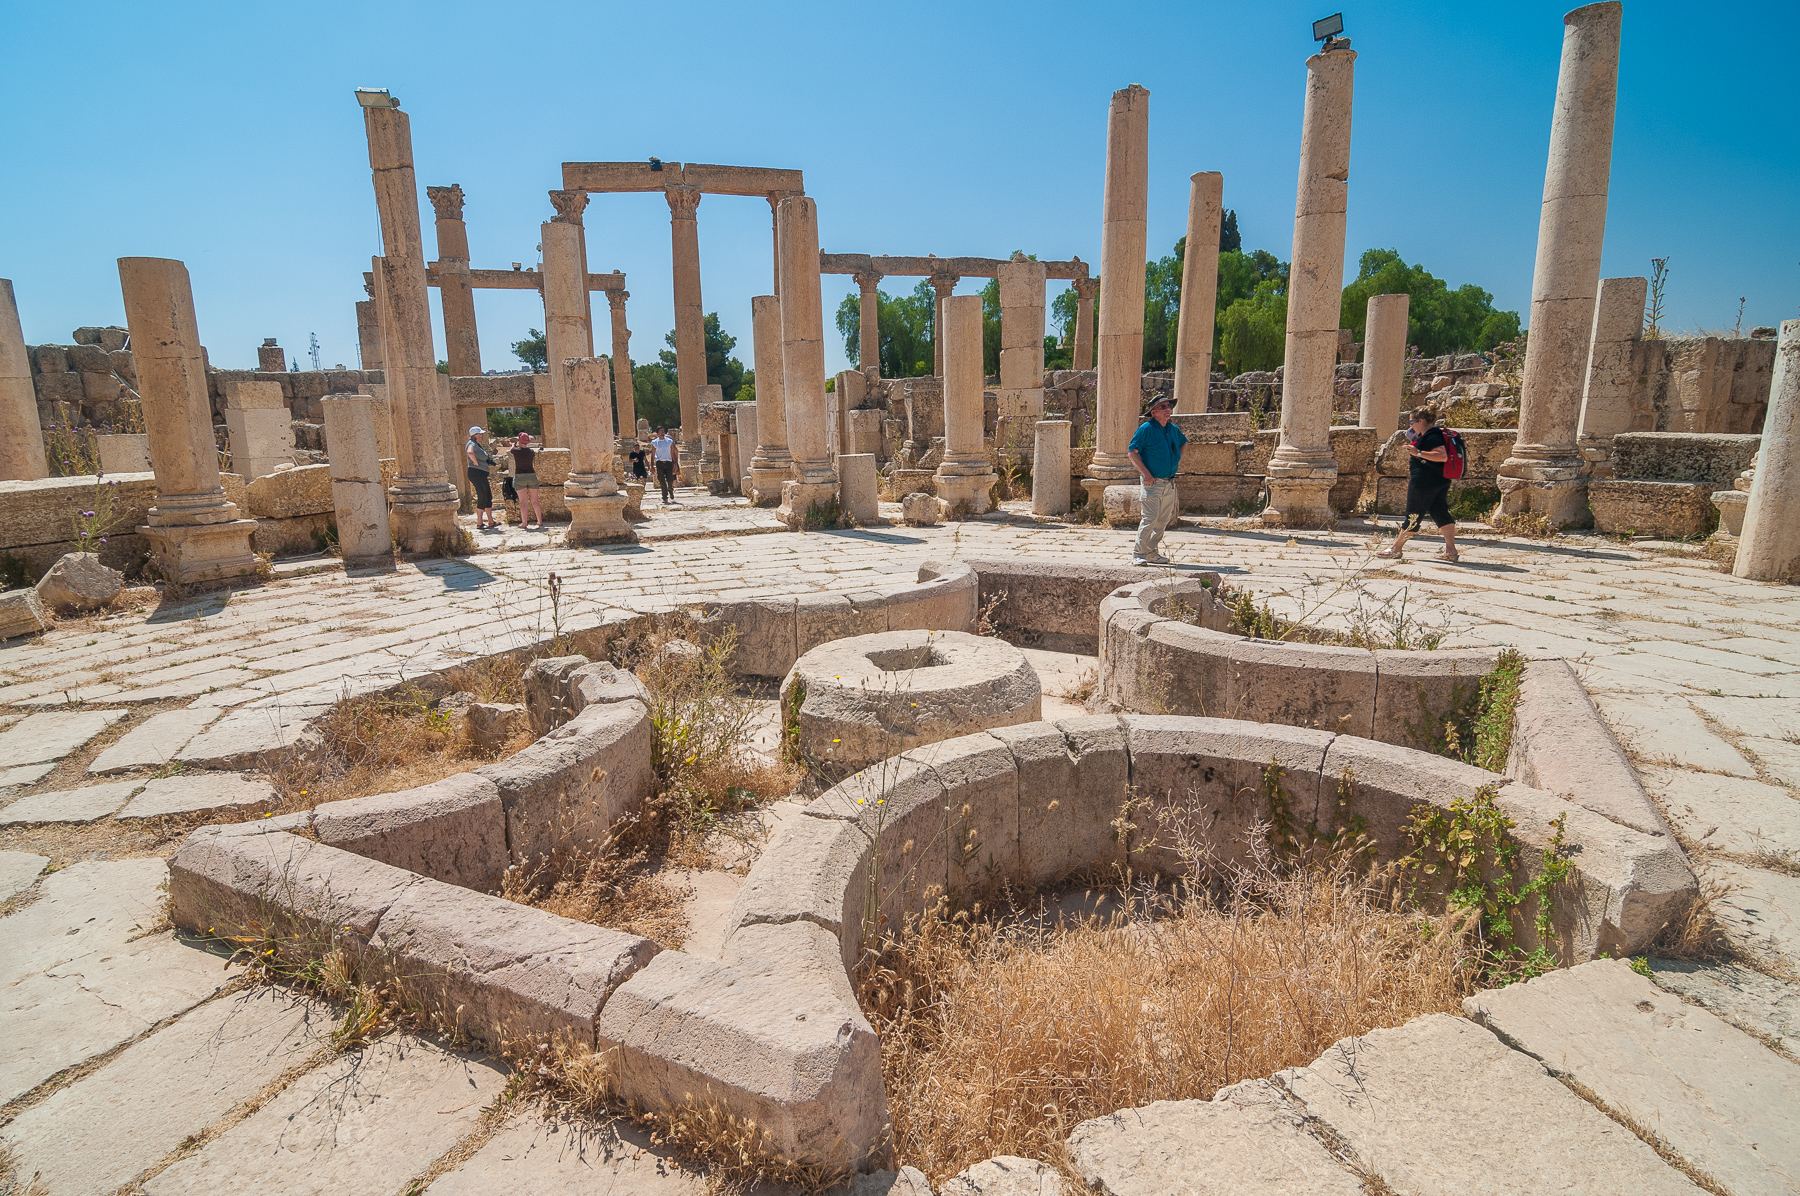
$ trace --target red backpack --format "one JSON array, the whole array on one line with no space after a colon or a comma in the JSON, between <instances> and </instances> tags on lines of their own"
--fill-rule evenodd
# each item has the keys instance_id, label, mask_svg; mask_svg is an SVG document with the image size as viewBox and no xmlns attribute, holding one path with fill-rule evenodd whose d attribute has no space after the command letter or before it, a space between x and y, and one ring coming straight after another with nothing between
<instances>
[{"instance_id":1,"label":"red backpack","mask_svg":"<svg viewBox=\"0 0 1800 1196\"><path fill-rule=\"evenodd\" d=\"M1454 430L1447 427L1443 428L1446 452L1446 458L1443 464L1443 475L1446 480L1457 480L1464 477L1467 457L1466 446L1462 436Z\"/></svg>"}]
</instances>

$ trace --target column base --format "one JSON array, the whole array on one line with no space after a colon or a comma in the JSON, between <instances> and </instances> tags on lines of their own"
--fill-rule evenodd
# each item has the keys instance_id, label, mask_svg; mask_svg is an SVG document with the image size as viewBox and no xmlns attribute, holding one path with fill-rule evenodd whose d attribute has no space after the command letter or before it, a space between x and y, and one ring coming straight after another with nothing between
<instances>
[{"instance_id":1,"label":"column base","mask_svg":"<svg viewBox=\"0 0 1800 1196\"><path fill-rule=\"evenodd\" d=\"M183 525L140 526L135 530L150 543L153 563L166 580L177 586L230 578L254 576L262 563L251 547L251 538L259 525L255 519L244 518L218 523Z\"/></svg>"},{"instance_id":2,"label":"column base","mask_svg":"<svg viewBox=\"0 0 1800 1196\"><path fill-rule=\"evenodd\" d=\"M572 495L565 492L564 501L571 514L571 526L565 537L565 543L572 546L603 544L636 543L639 538L627 523L625 513L630 499L624 492L605 495Z\"/></svg>"},{"instance_id":3,"label":"column base","mask_svg":"<svg viewBox=\"0 0 1800 1196\"><path fill-rule=\"evenodd\" d=\"M828 507L835 507L838 500L838 487L836 481L825 483L802 482L789 479L782 484L780 505L776 516L793 531L804 530L809 514Z\"/></svg>"},{"instance_id":4,"label":"column base","mask_svg":"<svg viewBox=\"0 0 1800 1196\"><path fill-rule=\"evenodd\" d=\"M753 465L750 476L751 488L749 496L757 507L775 507L781 503L783 484L793 478L789 467L762 467Z\"/></svg>"},{"instance_id":5,"label":"column base","mask_svg":"<svg viewBox=\"0 0 1800 1196\"><path fill-rule=\"evenodd\" d=\"M1327 530L1336 525L1336 514L1330 503L1330 492L1336 481L1336 477L1283 477L1269 476L1267 482L1270 493L1270 503L1260 515L1264 526L1296 529Z\"/></svg>"},{"instance_id":6,"label":"column base","mask_svg":"<svg viewBox=\"0 0 1800 1196\"><path fill-rule=\"evenodd\" d=\"M391 500L390 513L393 539L402 552L417 553L444 551L459 544L466 534L456 522L460 499L457 489L448 483L410 482L403 478L388 492Z\"/></svg>"},{"instance_id":7,"label":"column base","mask_svg":"<svg viewBox=\"0 0 1800 1196\"><path fill-rule=\"evenodd\" d=\"M947 473L940 469L934 476L936 491L945 518L954 519L983 514L992 509L991 492L999 477L991 471L977 474Z\"/></svg>"},{"instance_id":8,"label":"column base","mask_svg":"<svg viewBox=\"0 0 1800 1196\"><path fill-rule=\"evenodd\" d=\"M1583 459L1575 452L1553 446L1515 445L1514 452L1498 467L1496 483L1502 495L1498 510L1502 516L1535 515L1542 517L1556 528L1587 527L1594 523L1587 492L1589 478L1585 476Z\"/></svg>"}]
</instances>

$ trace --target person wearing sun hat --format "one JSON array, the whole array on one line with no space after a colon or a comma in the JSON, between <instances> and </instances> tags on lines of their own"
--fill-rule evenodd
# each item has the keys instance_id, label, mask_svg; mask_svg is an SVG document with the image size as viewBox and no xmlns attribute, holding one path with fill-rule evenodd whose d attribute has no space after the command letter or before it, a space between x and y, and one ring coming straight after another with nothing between
<instances>
[{"instance_id":1,"label":"person wearing sun hat","mask_svg":"<svg viewBox=\"0 0 1800 1196\"><path fill-rule=\"evenodd\" d=\"M1176 400L1159 393L1151 399L1144 420L1130 441L1127 454L1142 479L1140 524L1133 552L1132 564L1142 566L1170 563L1157 550L1167 527L1175 518L1178 508L1178 491L1174 480L1187 439L1171 418Z\"/></svg>"},{"instance_id":2,"label":"person wearing sun hat","mask_svg":"<svg viewBox=\"0 0 1800 1196\"><path fill-rule=\"evenodd\" d=\"M511 451L513 466L513 484L518 496L520 523L521 528L528 527L534 513L540 531L543 527L543 516L538 494L538 483L535 471L535 451L531 446L532 439L529 433L520 432Z\"/></svg>"},{"instance_id":3,"label":"person wearing sun hat","mask_svg":"<svg viewBox=\"0 0 1800 1196\"><path fill-rule=\"evenodd\" d=\"M493 459L484 442L486 430L479 426L472 426L468 432L468 440L465 446L465 455L468 461L467 476L475 492L475 504L477 519L477 530L489 530L497 527L492 512L492 496L489 477L493 466Z\"/></svg>"}]
</instances>

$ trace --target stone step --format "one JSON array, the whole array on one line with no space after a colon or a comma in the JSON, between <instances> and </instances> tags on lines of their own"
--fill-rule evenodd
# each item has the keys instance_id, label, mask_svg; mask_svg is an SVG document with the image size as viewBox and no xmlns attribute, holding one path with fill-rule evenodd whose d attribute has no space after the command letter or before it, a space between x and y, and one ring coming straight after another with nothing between
<instances>
[{"instance_id":1,"label":"stone step","mask_svg":"<svg viewBox=\"0 0 1800 1196\"><path fill-rule=\"evenodd\" d=\"M1592 1091L1607 1106L1646 1129L1687 1162L1738 1196L1790 1193L1800 1188L1800 1068L1718 1017L1663 990L1621 960L1598 961L1466 998L1463 1009L1513 1046Z\"/></svg>"}]
</instances>

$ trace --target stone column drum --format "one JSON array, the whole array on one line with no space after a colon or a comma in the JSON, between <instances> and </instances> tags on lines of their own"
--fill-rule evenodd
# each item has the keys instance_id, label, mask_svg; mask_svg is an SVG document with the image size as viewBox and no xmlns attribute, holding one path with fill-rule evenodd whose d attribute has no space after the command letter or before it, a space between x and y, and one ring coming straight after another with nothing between
<instances>
[{"instance_id":1,"label":"stone column drum","mask_svg":"<svg viewBox=\"0 0 1800 1196\"><path fill-rule=\"evenodd\" d=\"M800 530L810 509L836 500L838 480L827 441L827 404L816 200L803 196L785 198L777 208L780 249L780 310L782 333L782 376L788 443L792 458L792 477L783 483L779 516L791 529Z\"/></svg>"},{"instance_id":2,"label":"stone column drum","mask_svg":"<svg viewBox=\"0 0 1800 1196\"><path fill-rule=\"evenodd\" d=\"M1113 94L1108 125L1102 243L1096 408L1096 449L1083 484L1092 505L1099 507L1105 487L1138 479L1126 452L1140 415L1147 226L1148 146L1148 90L1135 84Z\"/></svg>"},{"instance_id":3,"label":"stone column drum","mask_svg":"<svg viewBox=\"0 0 1800 1196\"><path fill-rule=\"evenodd\" d=\"M1793 583L1800 581L1800 319L1781 323L1770 394L1758 456L1733 569L1734 576L1754 580Z\"/></svg>"},{"instance_id":4,"label":"stone column drum","mask_svg":"<svg viewBox=\"0 0 1800 1196\"><path fill-rule=\"evenodd\" d=\"M458 488L450 482L444 455L444 422L450 417L440 407L411 142L409 118L397 108L363 108L370 161L385 253L375 270L377 311L382 331L384 374L396 426L399 473L391 494L395 537L405 552L422 552L452 541L460 534L455 519L459 501Z\"/></svg>"},{"instance_id":5,"label":"stone column drum","mask_svg":"<svg viewBox=\"0 0 1800 1196\"><path fill-rule=\"evenodd\" d=\"M1328 527L1336 519L1328 498L1338 472L1329 437L1340 321L1355 54L1342 39L1338 48L1309 57L1289 291L1279 445L1268 462L1269 505L1262 514L1264 524L1286 527Z\"/></svg>"},{"instance_id":6,"label":"stone column drum","mask_svg":"<svg viewBox=\"0 0 1800 1196\"><path fill-rule=\"evenodd\" d=\"M977 295L947 297L943 304L945 353L944 396L945 451L934 477L936 493L946 518L981 514L991 509L991 490L998 479L990 465L983 443L983 381L982 298Z\"/></svg>"},{"instance_id":7,"label":"stone column drum","mask_svg":"<svg viewBox=\"0 0 1800 1196\"><path fill-rule=\"evenodd\" d=\"M1071 284L1077 295L1077 313L1071 364L1072 370L1086 371L1094 369L1094 307L1099 288L1099 279L1078 279Z\"/></svg>"},{"instance_id":8,"label":"stone column drum","mask_svg":"<svg viewBox=\"0 0 1800 1196\"><path fill-rule=\"evenodd\" d=\"M665 192L671 215L674 309L678 384L684 457L691 443L696 459L700 450L699 388L708 383L696 211L703 195L697 188L678 184Z\"/></svg>"},{"instance_id":9,"label":"stone column drum","mask_svg":"<svg viewBox=\"0 0 1800 1196\"><path fill-rule=\"evenodd\" d=\"M998 415L1001 422L996 431L996 446L1011 455L1023 457L1034 440L1033 428L1043 414L1043 388L1046 288L1046 265L1018 255L995 270L1001 311L1001 346L999 357Z\"/></svg>"},{"instance_id":10,"label":"stone column drum","mask_svg":"<svg viewBox=\"0 0 1800 1196\"><path fill-rule=\"evenodd\" d=\"M329 458L333 502L341 555L347 567L392 561L392 539L381 472L373 399L367 395L328 396L321 400Z\"/></svg>"},{"instance_id":11,"label":"stone column drum","mask_svg":"<svg viewBox=\"0 0 1800 1196\"><path fill-rule=\"evenodd\" d=\"M568 359L563 364L568 388L567 421L571 455L570 471L564 486L565 502L571 513L571 527L566 541L573 545L638 541L624 516L627 500L614 473L615 440L611 404L612 393L609 362L592 356Z\"/></svg>"},{"instance_id":12,"label":"stone column drum","mask_svg":"<svg viewBox=\"0 0 1800 1196\"><path fill-rule=\"evenodd\" d=\"M1067 513L1070 506L1070 452L1072 423L1064 420L1043 420L1036 423L1032 476L1032 509L1034 514L1055 516Z\"/></svg>"},{"instance_id":13,"label":"stone column drum","mask_svg":"<svg viewBox=\"0 0 1800 1196\"><path fill-rule=\"evenodd\" d=\"M878 286L883 276L878 273L858 273L853 276L859 288L859 352L858 369L864 371L879 370L879 299Z\"/></svg>"},{"instance_id":14,"label":"stone column drum","mask_svg":"<svg viewBox=\"0 0 1800 1196\"><path fill-rule=\"evenodd\" d=\"M164 578L178 585L252 574L260 562L250 547L257 520L241 517L238 507L226 499L220 478L205 371L188 273L180 261L150 258L120 258L118 266L157 492L155 505L148 510L148 525L137 529L151 544L153 563Z\"/></svg>"},{"instance_id":15,"label":"stone column drum","mask_svg":"<svg viewBox=\"0 0 1800 1196\"><path fill-rule=\"evenodd\" d=\"M569 409L567 361L594 356L586 283L588 273L579 211L586 201L586 192L562 192L558 200L559 214L541 226L546 347L551 396L560 416ZM580 205L568 204L569 196L580 196ZM566 415L558 425L566 424Z\"/></svg>"},{"instance_id":16,"label":"stone column drum","mask_svg":"<svg viewBox=\"0 0 1800 1196\"><path fill-rule=\"evenodd\" d=\"M620 289L606 291L610 310L612 365L616 426L621 437L636 445L637 420L631 359L629 351L630 331L627 324L626 302L630 292Z\"/></svg>"},{"instance_id":17,"label":"stone column drum","mask_svg":"<svg viewBox=\"0 0 1800 1196\"><path fill-rule=\"evenodd\" d=\"M1653 430L1651 426L1636 427L1632 399L1639 391L1641 338L1648 283L1644 277L1601 279L1594 308L1591 338L1576 445L1590 480L1614 477L1612 438L1621 432Z\"/></svg>"},{"instance_id":18,"label":"stone column drum","mask_svg":"<svg viewBox=\"0 0 1800 1196\"><path fill-rule=\"evenodd\" d=\"M752 297L754 367L756 372L757 446L751 465L752 499L757 506L774 506L780 503L782 484L792 477L792 461L787 442L787 419L785 393L782 383L782 314L779 300L773 295Z\"/></svg>"},{"instance_id":19,"label":"stone column drum","mask_svg":"<svg viewBox=\"0 0 1800 1196\"><path fill-rule=\"evenodd\" d=\"M1377 449L1399 428L1405 387L1405 356L1408 341L1410 294L1374 295L1367 302L1364 359L1359 424L1376 430Z\"/></svg>"},{"instance_id":20,"label":"stone column drum","mask_svg":"<svg viewBox=\"0 0 1800 1196\"><path fill-rule=\"evenodd\" d=\"M1497 469L1501 514L1535 513L1562 527L1591 522L1581 461L1576 443L1598 284L1608 190L1623 5L1612 0L1575 9L1566 15L1529 317L1529 336L1521 390L1519 431L1512 453Z\"/></svg>"},{"instance_id":21,"label":"stone column drum","mask_svg":"<svg viewBox=\"0 0 1800 1196\"><path fill-rule=\"evenodd\" d=\"M929 279L935 295L933 333L934 375L940 378L944 376L945 364L944 301L952 295L961 276L950 274L932 274Z\"/></svg>"},{"instance_id":22,"label":"stone column drum","mask_svg":"<svg viewBox=\"0 0 1800 1196\"><path fill-rule=\"evenodd\" d=\"M435 213L438 259L436 263L446 342L446 358L451 376L464 377L480 376L482 372L470 270L467 234L462 212L464 199L461 187L453 184L447 187L427 187L427 194Z\"/></svg>"},{"instance_id":23,"label":"stone column drum","mask_svg":"<svg viewBox=\"0 0 1800 1196\"><path fill-rule=\"evenodd\" d=\"M38 480L48 477L47 462L27 350L25 346L12 281L0 278L0 480Z\"/></svg>"},{"instance_id":24,"label":"stone column drum","mask_svg":"<svg viewBox=\"0 0 1800 1196\"><path fill-rule=\"evenodd\" d=\"M1222 173L1209 171L1192 174L1179 312L1174 382L1177 414L1198 414L1207 411L1216 309L1218 262L1222 215Z\"/></svg>"}]
</instances>

